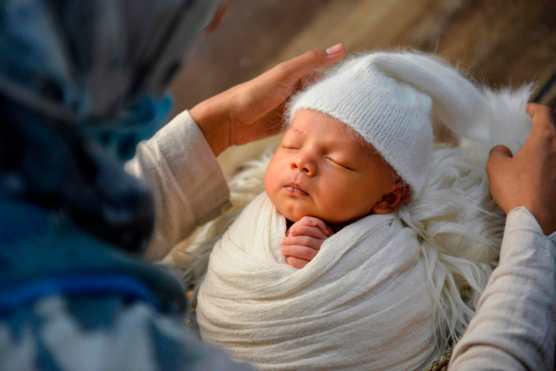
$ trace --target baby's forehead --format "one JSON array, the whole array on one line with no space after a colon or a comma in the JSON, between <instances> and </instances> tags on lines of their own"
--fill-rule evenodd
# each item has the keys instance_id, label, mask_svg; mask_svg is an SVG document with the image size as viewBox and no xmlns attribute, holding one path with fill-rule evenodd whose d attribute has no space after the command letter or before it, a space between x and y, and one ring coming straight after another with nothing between
<instances>
[{"instance_id":1,"label":"baby's forehead","mask_svg":"<svg viewBox=\"0 0 556 371\"><path fill-rule=\"evenodd\" d=\"M302 110L291 119L287 126L287 134L294 136L307 136L313 138L326 137L327 140L348 146L354 149L363 151L367 153L373 154L377 153L373 146L368 142L358 133L348 125L332 116L321 112L310 109ZM323 132L328 129L333 131L334 135L326 136Z\"/></svg>"}]
</instances>

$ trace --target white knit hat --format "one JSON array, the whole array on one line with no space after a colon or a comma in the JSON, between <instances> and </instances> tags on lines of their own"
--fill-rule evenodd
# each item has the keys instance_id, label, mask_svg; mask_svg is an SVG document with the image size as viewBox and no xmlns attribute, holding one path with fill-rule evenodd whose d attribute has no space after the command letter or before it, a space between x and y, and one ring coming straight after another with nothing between
<instances>
[{"instance_id":1,"label":"white knit hat","mask_svg":"<svg viewBox=\"0 0 556 371\"><path fill-rule=\"evenodd\" d=\"M444 123L458 135L477 140L484 139L476 127L468 124L484 114L486 109L482 93L455 69L436 57L414 52L379 52L351 58L328 73L318 82L295 96L290 104L289 115L290 121L299 109L313 109L327 114L345 123L371 144L411 187L414 194L419 194L425 183L433 145L432 120L433 116Z\"/></svg>"}]
</instances>

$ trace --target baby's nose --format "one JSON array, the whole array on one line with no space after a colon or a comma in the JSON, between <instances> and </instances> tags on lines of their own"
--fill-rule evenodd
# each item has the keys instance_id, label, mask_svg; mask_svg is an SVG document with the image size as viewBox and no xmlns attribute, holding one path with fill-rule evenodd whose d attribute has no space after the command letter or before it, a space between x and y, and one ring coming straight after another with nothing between
<instances>
[{"instance_id":1,"label":"baby's nose","mask_svg":"<svg viewBox=\"0 0 556 371\"><path fill-rule=\"evenodd\" d=\"M316 173L316 167L314 163L303 158L298 158L291 162L290 168L293 170L298 170L302 172L308 176L314 176Z\"/></svg>"}]
</instances>

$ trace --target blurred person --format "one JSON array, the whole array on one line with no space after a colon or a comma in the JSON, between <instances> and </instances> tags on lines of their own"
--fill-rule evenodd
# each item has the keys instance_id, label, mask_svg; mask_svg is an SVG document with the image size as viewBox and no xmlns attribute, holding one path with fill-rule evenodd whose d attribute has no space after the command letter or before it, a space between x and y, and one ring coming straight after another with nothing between
<instances>
[{"instance_id":1,"label":"blurred person","mask_svg":"<svg viewBox=\"0 0 556 371\"><path fill-rule=\"evenodd\" d=\"M209 24L218 1L70 1L8 0L0 4L0 109L6 122L0 126L0 291L0 370L242 370L251 368L233 363L221 352L201 344L183 329L182 314L186 304L181 286L171 275L138 258L144 254L151 257L162 256L170 246L226 205L226 185L214 157L231 144L240 144L278 131L272 119L303 77L342 58L342 47L327 53L319 49L300 56L235 89L212 110L214 122L197 107L198 126L187 113L178 116L145 145L139 147L135 163L129 164L135 176L127 175L122 162L134 154L136 142L154 134L170 110L172 101L165 95L166 86L178 68L182 58L204 26ZM168 221L180 222L180 230L170 229ZM181 216L173 220L174 206L181 209ZM238 118L226 121L232 111ZM149 244L154 225L154 243ZM154 199L148 189L154 189Z\"/></svg>"}]
</instances>

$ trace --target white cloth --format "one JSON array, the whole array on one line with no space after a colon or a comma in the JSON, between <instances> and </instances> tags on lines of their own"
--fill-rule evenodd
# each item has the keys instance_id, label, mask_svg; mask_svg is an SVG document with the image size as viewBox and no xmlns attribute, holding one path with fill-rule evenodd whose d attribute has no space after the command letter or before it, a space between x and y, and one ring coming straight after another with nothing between
<instances>
[{"instance_id":1,"label":"white cloth","mask_svg":"<svg viewBox=\"0 0 556 371\"><path fill-rule=\"evenodd\" d=\"M236 359L253 363L261 370L405 370L418 369L436 356L432 315L433 300L426 286L425 266L419 256L419 243L412 229L403 227L395 215L370 215L345 227L324 241L317 256L302 269L296 270L285 263L280 250L280 243L286 232L285 219L276 210L264 192L250 203L234 223L216 244L211 255L207 274L198 294L197 317L203 340L225 347Z\"/></svg>"},{"instance_id":2,"label":"white cloth","mask_svg":"<svg viewBox=\"0 0 556 371\"><path fill-rule=\"evenodd\" d=\"M126 170L142 179L153 191L155 206L155 232L146 254L147 259L158 260L164 257L173 246L188 236L195 227L215 217L225 208L229 206L229 192L225 178L213 154L200 129L192 119L187 110L178 115L149 140L139 144L135 158L126 164Z\"/></svg>"}]
</instances>

